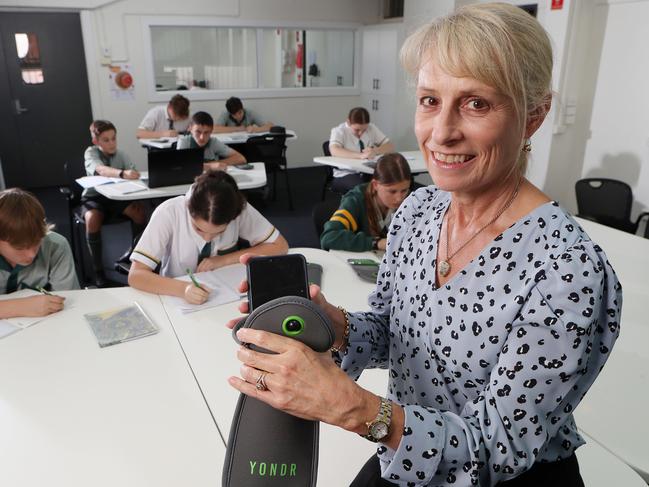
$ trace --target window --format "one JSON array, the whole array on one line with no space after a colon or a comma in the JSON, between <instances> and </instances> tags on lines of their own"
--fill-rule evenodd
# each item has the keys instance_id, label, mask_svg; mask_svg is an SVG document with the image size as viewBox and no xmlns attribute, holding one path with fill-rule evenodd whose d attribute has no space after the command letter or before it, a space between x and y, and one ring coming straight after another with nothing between
<instances>
[{"instance_id":1,"label":"window","mask_svg":"<svg viewBox=\"0 0 649 487\"><path fill-rule=\"evenodd\" d=\"M26 84L42 84L44 81L43 73L41 65L40 52L37 36L33 33L15 33L15 39L18 62L21 68L23 82Z\"/></svg>"},{"instance_id":2,"label":"window","mask_svg":"<svg viewBox=\"0 0 649 487\"><path fill-rule=\"evenodd\" d=\"M189 90L186 95L191 99L210 99L227 97L232 95L253 97L280 96L305 96L308 89L311 94L332 95L358 94L356 58L358 60L357 25L311 27L300 25L276 27L268 23L253 25L238 25L231 19L225 19L217 25L205 25L198 19L188 18L185 25L167 25L171 20L145 19L145 46L150 43L151 60L151 101L159 101L168 96L168 91Z\"/></svg>"}]
</instances>

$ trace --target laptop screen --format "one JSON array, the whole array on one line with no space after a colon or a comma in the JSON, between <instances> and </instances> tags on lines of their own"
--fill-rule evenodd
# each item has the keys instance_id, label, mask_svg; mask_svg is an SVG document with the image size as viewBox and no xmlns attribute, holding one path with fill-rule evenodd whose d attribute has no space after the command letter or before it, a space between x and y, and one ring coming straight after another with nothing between
<instances>
[{"instance_id":1,"label":"laptop screen","mask_svg":"<svg viewBox=\"0 0 649 487\"><path fill-rule=\"evenodd\" d=\"M203 148L193 148L191 149L148 151L148 158L149 186L151 188L189 184L193 183L195 177L201 174L203 170Z\"/></svg>"}]
</instances>

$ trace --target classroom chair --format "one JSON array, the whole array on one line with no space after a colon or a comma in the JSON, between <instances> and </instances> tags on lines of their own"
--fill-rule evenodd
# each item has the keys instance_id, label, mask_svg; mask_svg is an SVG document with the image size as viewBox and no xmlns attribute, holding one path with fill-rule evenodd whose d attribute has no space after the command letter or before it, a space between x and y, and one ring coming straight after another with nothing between
<instances>
[{"instance_id":1,"label":"classroom chair","mask_svg":"<svg viewBox=\"0 0 649 487\"><path fill-rule=\"evenodd\" d=\"M326 200L318 203L313 207L312 214L312 218L318 241L323 232L325 223L329 220L335 211L339 208L340 198L336 196L336 198Z\"/></svg>"},{"instance_id":2,"label":"classroom chair","mask_svg":"<svg viewBox=\"0 0 649 487\"><path fill-rule=\"evenodd\" d=\"M605 178L584 178L575 183L578 212L577 216L591 220L626 232L635 234L641 221L648 216L649 212L642 212L635 221L631 221L631 212L633 200L633 196L631 188L628 184L618 180Z\"/></svg>"},{"instance_id":3,"label":"classroom chair","mask_svg":"<svg viewBox=\"0 0 649 487\"><path fill-rule=\"evenodd\" d=\"M249 162L265 162L266 174L272 174L273 178L272 195L274 200L276 200L277 172L284 172L289 205L289 209L293 211L293 204L289 180L286 156L286 142L287 134L285 132L275 132L263 135L255 136L249 138L246 143L246 157Z\"/></svg>"},{"instance_id":4,"label":"classroom chair","mask_svg":"<svg viewBox=\"0 0 649 487\"><path fill-rule=\"evenodd\" d=\"M78 277L82 286L89 282L94 282L90 255L86 245L85 228L85 221L81 205L81 197L83 189L75 180L86 175L83 161L79 162L65 162L64 169L67 185L59 188L61 193L66 197L68 204L68 213L70 229L70 242ZM123 216L116 216L103 223L104 227L108 225L113 226L117 225L128 224L128 239L132 238L130 230L130 220ZM102 240L107 233L117 236L118 232L108 232L102 228ZM104 262L108 257L107 245L104 245Z\"/></svg>"},{"instance_id":5,"label":"classroom chair","mask_svg":"<svg viewBox=\"0 0 649 487\"><path fill-rule=\"evenodd\" d=\"M331 183L333 180L333 167L324 165L325 173L325 180L323 186L321 197L321 200L324 201L326 192L329 189L331 189ZM323 141L322 148L323 154L328 157L332 155L329 149L329 140Z\"/></svg>"}]
</instances>

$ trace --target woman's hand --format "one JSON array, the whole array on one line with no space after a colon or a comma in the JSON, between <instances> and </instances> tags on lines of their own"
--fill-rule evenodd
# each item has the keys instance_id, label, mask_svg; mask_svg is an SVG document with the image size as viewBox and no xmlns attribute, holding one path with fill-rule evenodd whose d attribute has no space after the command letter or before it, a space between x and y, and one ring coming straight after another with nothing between
<instances>
[{"instance_id":1,"label":"woman's hand","mask_svg":"<svg viewBox=\"0 0 649 487\"><path fill-rule=\"evenodd\" d=\"M65 298L57 295L40 295L24 298L21 305L23 312L20 316L44 316L61 311L64 307Z\"/></svg>"},{"instance_id":2,"label":"woman's hand","mask_svg":"<svg viewBox=\"0 0 649 487\"><path fill-rule=\"evenodd\" d=\"M329 352L317 353L302 343L294 339L263 331L243 327L236 334L241 342L253 344L276 353L272 354L257 352L243 346L237 351L237 358L242 362L241 377L229 377L228 382L236 389L243 393L261 400L273 407L302 418L310 420L318 420L361 433L368 432L365 423L374 418L378 409L379 400L377 396L361 388L340 369L333 361ZM265 374L264 379L266 390L256 387L261 374Z\"/></svg>"},{"instance_id":3,"label":"woman's hand","mask_svg":"<svg viewBox=\"0 0 649 487\"><path fill-rule=\"evenodd\" d=\"M140 178L140 174L137 170L131 169L127 169L129 170L124 170L123 174L123 178L126 179L138 179Z\"/></svg>"},{"instance_id":4,"label":"woman's hand","mask_svg":"<svg viewBox=\"0 0 649 487\"><path fill-rule=\"evenodd\" d=\"M208 298L211 290L205 286L198 287L192 283L190 283L185 287L183 296L186 301L191 304L203 304Z\"/></svg>"},{"instance_id":5,"label":"woman's hand","mask_svg":"<svg viewBox=\"0 0 649 487\"><path fill-rule=\"evenodd\" d=\"M378 240L377 245L377 249L380 250L384 251L386 250L387 240L386 238L381 238L383 239Z\"/></svg>"}]
</instances>

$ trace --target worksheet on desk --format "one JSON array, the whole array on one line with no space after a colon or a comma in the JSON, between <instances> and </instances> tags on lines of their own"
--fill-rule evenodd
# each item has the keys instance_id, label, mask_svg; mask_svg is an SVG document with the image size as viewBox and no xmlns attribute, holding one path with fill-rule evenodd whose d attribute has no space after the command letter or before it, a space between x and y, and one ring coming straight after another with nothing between
<instances>
[{"instance_id":1,"label":"worksheet on desk","mask_svg":"<svg viewBox=\"0 0 649 487\"><path fill-rule=\"evenodd\" d=\"M209 288L211 291L208 299L205 303L198 305L188 303L182 298L171 296L161 296L163 303L172 307L184 314L198 311L240 300L240 295L237 289L240 283L245 277L245 267L241 264L234 264L216 270L193 274L199 285ZM192 281L188 275L175 278L189 283Z\"/></svg>"}]
</instances>

